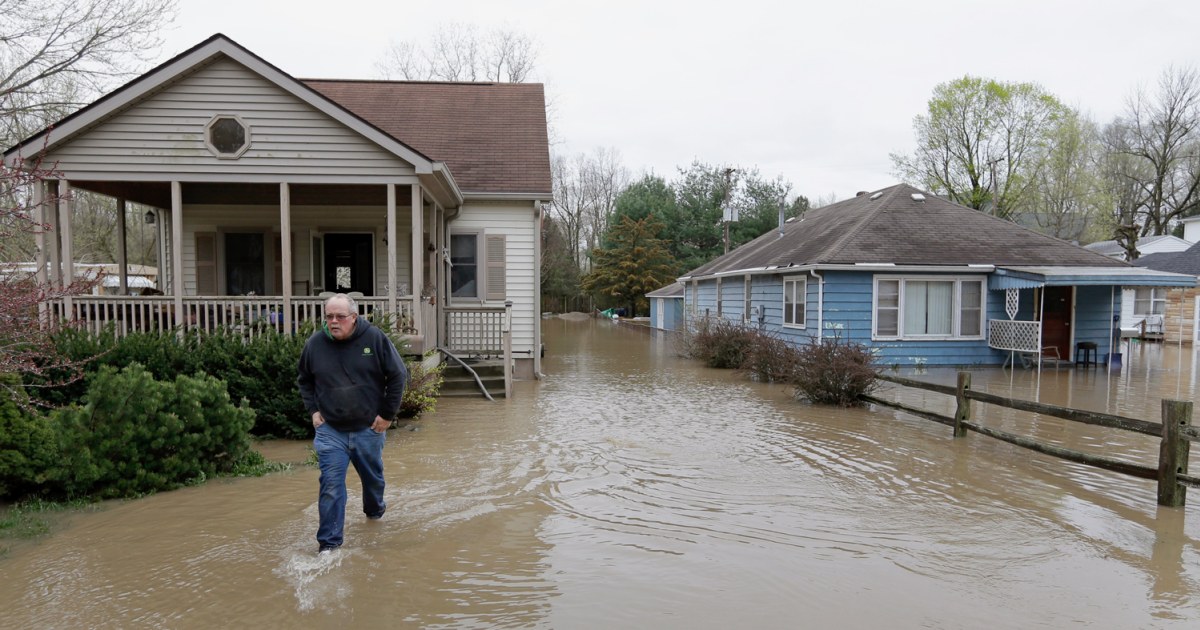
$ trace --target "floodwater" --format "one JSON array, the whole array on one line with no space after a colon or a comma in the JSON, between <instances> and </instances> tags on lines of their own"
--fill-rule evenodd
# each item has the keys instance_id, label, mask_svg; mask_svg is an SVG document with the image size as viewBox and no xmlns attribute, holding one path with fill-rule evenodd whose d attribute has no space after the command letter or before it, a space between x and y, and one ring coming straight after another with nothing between
<instances>
[{"instance_id":1,"label":"floodwater","mask_svg":"<svg viewBox=\"0 0 1200 630\"><path fill-rule=\"evenodd\" d=\"M16 547L0 561L0 621L11 628L345 628L355 626L454 628L1197 628L1200 620L1200 490L1185 509L1158 508L1154 483L1061 462L973 433L956 441L945 426L887 409L838 410L795 402L785 386L759 384L676 357L668 337L601 321L544 320L547 347L544 381L520 383L509 401L442 400L436 413L389 434L385 455L389 512L380 522L364 519L353 472L345 548L330 557L315 557L317 469L309 466L259 479L224 480L72 515L51 536ZM1098 369L976 370L974 389L1156 420L1161 398L1195 399L1197 358L1190 348L1130 345L1120 374ZM1068 446L1154 464L1158 441L1024 414L978 408L975 420ZM948 397L888 386L880 394L951 414ZM306 445L275 442L264 447L271 457L302 461ZM955 372L932 370L917 377L952 384Z\"/></svg>"}]
</instances>

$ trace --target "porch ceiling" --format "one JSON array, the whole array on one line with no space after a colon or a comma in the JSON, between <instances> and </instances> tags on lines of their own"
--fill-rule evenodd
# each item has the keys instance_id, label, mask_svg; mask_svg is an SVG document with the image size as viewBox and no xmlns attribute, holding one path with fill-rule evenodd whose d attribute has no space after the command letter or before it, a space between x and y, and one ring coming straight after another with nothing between
<instances>
[{"instance_id":1,"label":"porch ceiling","mask_svg":"<svg viewBox=\"0 0 1200 630\"><path fill-rule=\"evenodd\" d=\"M232 205L264 205L279 206L279 185L275 183L182 183L183 204ZM291 205L383 206L387 203L386 186L379 184L292 184L290 188ZM171 208L170 182L138 182L82 181L72 180L73 187L137 203L165 209ZM406 195L399 195L399 199L405 199Z\"/></svg>"}]
</instances>

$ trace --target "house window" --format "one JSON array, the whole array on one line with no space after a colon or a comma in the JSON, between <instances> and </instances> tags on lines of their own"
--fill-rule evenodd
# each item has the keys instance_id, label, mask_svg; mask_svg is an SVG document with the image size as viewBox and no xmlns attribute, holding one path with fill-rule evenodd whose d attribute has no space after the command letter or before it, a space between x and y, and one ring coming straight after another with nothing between
<instances>
[{"instance_id":1,"label":"house window","mask_svg":"<svg viewBox=\"0 0 1200 630\"><path fill-rule=\"evenodd\" d=\"M450 239L451 275L451 296L457 298L480 298L478 270L479 264L479 234L453 234Z\"/></svg>"},{"instance_id":2,"label":"house window","mask_svg":"<svg viewBox=\"0 0 1200 630\"><path fill-rule=\"evenodd\" d=\"M724 300L722 283L722 278L717 278L715 282L716 292L716 316L721 317L724 311L723 304Z\"/></svg>"},{"instance_id":3,"label":"house window","mask_svg":"<svg viewBox=\"0 0 1200 630\"><path fill-rule=\"evenodd\" d=\"M806 278L802 277L785 278L783 282L783 325L787 327L804 328L806 324Z\"/></svg>"},{"instance_id":4,"label":"house window","mask_svg":"<svg viewBox=\"0 0 1200 630\"><path fill-rule=\"evenodd\" d=\"M240 157L248 148L250 144L250 131L248 126L235 115L216 115L206 126L204 136L206 146L216 157L232 159Z\"/></svg>"},{"instance_id":5,"label":"house window","mask_svg":"<svg viewBox=\"0 0 1200 630\"><path fill-rule=\"evenodd\" d=\"M747 275L743 279L743 321L747 323L752 322L752 310L751 287L751 276Z\"/></svg>"},{"instance_id":6,"label":"house window","mask_svg":"<svg viewBox=\"0 0 1200 630\"><path fill-rule=\"evenodd\" d=\"M875 284L874 307L875 317L874 338L922 339L927 338L956 339L982 339L984 307L983 281L976 279L877 278Z\"/></svg>"},{"instance_id":7,"label":"house window","mask_svg":"<svg viewBox=\"0 0 1200 630\"><path fill-rule=\"evenodd\" d=\"M1165 314L1166 296L1166 292L1165 288L1159 287L1140 287L1135 290L1134 313L1137 316L1160 315Z\"/></svg>"},{"instance_id":8,"label":"house window","mask_svg":"<svg viewBox=\"0 0 1200 630\"><path fill-rule=\"evenodd\" d=\"M500 234L460 233L450 235L451 289L451 297L494 302L502 302L510 298L507 293L507 235Z\"/></svg>"},{"instance_id":9,"label":"house window","mask_svg":"<svg viewBox=\"0 0 1200 630\"><path fill-rule=\"evenodd\" d=\"M266 295L265 239L263 233L225 233L224 238L225 295Z\"/></svg>"}]
</instances>

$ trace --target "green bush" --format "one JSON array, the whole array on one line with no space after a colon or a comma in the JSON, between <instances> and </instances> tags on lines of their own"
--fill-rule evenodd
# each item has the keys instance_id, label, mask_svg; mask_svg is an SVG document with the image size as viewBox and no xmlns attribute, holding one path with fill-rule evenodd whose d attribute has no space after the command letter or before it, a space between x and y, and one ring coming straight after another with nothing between
<instances>
[{"instance_id":1,"label":"green bush","mask_svg":"<svg viewBox=\"0 0 1200 630\"><path fill-rule=\"evenodd\" d=\"M407 364L409 379L397 418L415 418L435 408L436 402L443 380L444 362L431 369L425 369L421 361L415 361Z\"/></svg>"},{"instance_id":2,"label":"green bush","mask_svg":"<svg viewBox=\"0 0 1200 630\"><path fill-rule=\"evenodd\" d=\"M846 407L862 405L861 396L869 393L876 387L878 370L874 356L867 347L861 344L845 341L838 336L814 341L799 349L798 358L792 377L792 382L796 388L797 397L804 397L814 403L835 405Z\"/></svg>"},{"instance_id":3,"label":"green bush","mask_svg":"<svg viewBox=\"0 0 1200 630\"><path fill-rule=\"evenodd\" d=\"M107 365L89 377L85 406L62 407L53 413L61 438L61 462L57 479L65 497L126 497L175 488L233 470L251 451L249 431L254 422L254 411L245 405L233 405L223 383L209 376L179 376L172 381L158 381L141 365L133 365L119 371Z\"/></svg>"},{"instance_id":4,"label":"green bush","mask_svg":"<svg viewBox=\"0 0 1200 630\"><path fill-rule=\"evenodd\" d=\"M251 433L257 436L285 438L304 438L312 435L312 428L296 386L297 366L304 344L315 328L313 323L305 321L294 335L283 334L268 326L249 339L241 332L224 329L202 334L193 330L180 335L173 331L134 333L118 339L110 331L94 335L81 330L65 329L54 335L55 346L63 355L75 360L93 358L86 368L91 374L106 366L119 367L138 363L158 381L171 381L181 374L205 374L224 382L230 397L236 401L244 399L255 412L256 421ZM433 408L442 382L440 368L427 372L414 363L409 363L410 387L405 391L400 417L414 417ZM82 399L88 389L83 380L61 387L51 388L38 392L49 405L62 406ZM392 330L389 319L381 317L377 323L385 330L402 353L406 350L407 341Z\"/></svg>"},{"instance_id":5,"label":"green bush","mask_svg":"<svg viewBox=\"0 0 1200 630\"><path fill-rule=\"evenodd\" d=\"M0 497L20 497L35 493L47 482L59 460L59 446L55 429L46 418L29 407L27 399L21 398L14 400L12 396L0 396ZM20 380L13 375L2 375L0 379L9 385L20 385ZM22 391L19 387L12 387L19 397Z\"/></svg>"}]
</instances>

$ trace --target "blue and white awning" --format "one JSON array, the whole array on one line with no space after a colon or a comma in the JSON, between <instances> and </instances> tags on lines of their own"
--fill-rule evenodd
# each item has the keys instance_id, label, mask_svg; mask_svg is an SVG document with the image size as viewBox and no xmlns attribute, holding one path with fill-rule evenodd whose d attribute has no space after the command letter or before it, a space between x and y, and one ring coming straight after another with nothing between
<instances>
[{"instance_id":1,"label":"blue and white awning","mask_svg":"<svg viewBox=\"0 0 1200 630\"><path fill-rule=\"evenodd\" d=\"M997 267L989 277L988 286L990 290L1023 289L1050 286L1149 286L1190 288L1197 286L1197 276L1159 271L1135 267L1107 266L1085 267L1047 266L1031 266L1027 267Z\"/></svg>"}]
</instances>

